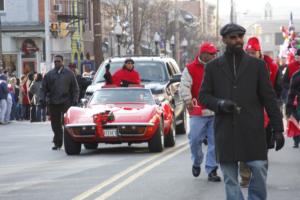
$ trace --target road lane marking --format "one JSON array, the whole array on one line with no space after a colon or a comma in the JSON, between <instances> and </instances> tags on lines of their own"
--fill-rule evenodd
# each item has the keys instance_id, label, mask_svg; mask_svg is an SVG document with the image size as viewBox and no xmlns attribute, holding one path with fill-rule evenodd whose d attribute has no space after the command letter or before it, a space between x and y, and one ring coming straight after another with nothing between
<instances>
[{"instance_id":1,"label":"road lane marking","mask_svg":"<svg viewBox=\"0 0 300 200\"><path fill-rule=\"evenodd\" d=\"M149 171L166 161L172 158L181 153L189 148L188 145L187 145L180 149L179 149L172 153L158 160L142 169L130 176L123 181L112 188L97 198L95 199L98 200L105 200L110 197L117 192L131 183L148 172Z\"/></svg>"},{"instance_id":2,"label":"road lane marking","mask_svg":"<svg viewBox=\"0 0 300 200\"><path fill-rule=\"evenodd\" d=\"M88 190L77 196L72 199L73 200L82 200L87 198L105 187L113 183L118 180L127 175L133 171L152 161L169 153L175 151L176 153L176 150L181 148L187 145L187 142L184 142L174 148L168 149L163 152L159 154L154 155L147 159L143 160L136 164L132 166L117 174L101 183Z\"/></svg>"}]
</instances>

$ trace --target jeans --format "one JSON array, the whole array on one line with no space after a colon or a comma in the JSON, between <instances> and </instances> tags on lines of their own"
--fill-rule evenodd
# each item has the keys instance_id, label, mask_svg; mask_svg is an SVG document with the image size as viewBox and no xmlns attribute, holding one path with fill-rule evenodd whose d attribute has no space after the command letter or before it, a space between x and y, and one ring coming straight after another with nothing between
<instances>
[{"instance_id":1,"label":"jeans","mask_svg":"<svg viewBox=\"0 0 300 200\"><path fill-rule=\"evenodd\" d=\"M11 95L9 94L7 98L7 109L5 115L4 122L7 123L10 121L10 118L12 107L13 104Z\"/></svg>"},{"instance_id":2,"label":"jeans","mask_svg":"<svg viewBox=\"0 0 300 200\"><path fill-rule=\"evenodd\" d=\"M5 99L0 99L0 123L4 123L5 119L5 115L7 110L7 100Z\"/></svg>"},{"instance_id":3,"label":"jeans","mask_svg":"<svg viewBox=\"0 0 300 200\"><path fill-rule=\"evenodd\" d=\"M267 160L254 160L256 161L252 161L244 162L249 166L252 176L251 174L250 182L248 190L248 200L266 200L267 198L267 191L266 180L267 176L268 164ZM242 194L238 179L238 162L230 162L226 163L220 163L220 166L223 173L225 186L226 196L226 200L244 200L243 194Z\"/></svg>"},{"instance_id":4,"label":"jeans","mask_svg":"<svg viewBox=\"0 0 300 200\"><path fill-rule=\"evenodd\" d=\"M202 142L206 135L207 136L208 146L206 157L205 169L208 174L213 170L217 169L218 167L215 156L214 132L214 116L209 116L205 117L199 116L191 116L189 122L190 127L190 131L188 135L191 153L192 163L193 161L193 166L199 167L201 165L204 156L202 150Z\"/></svg>"},{"instance_id":5,"label":"jeans","mask_svg":"<svg viewBox=\"0 0 300 200\"><path fill-rule=\"evenodd\" d=\"M17 120L21 120L22 118L22 105L20 103L16 103L15 108L15 119Z\"/></svg>"}]
</instances>

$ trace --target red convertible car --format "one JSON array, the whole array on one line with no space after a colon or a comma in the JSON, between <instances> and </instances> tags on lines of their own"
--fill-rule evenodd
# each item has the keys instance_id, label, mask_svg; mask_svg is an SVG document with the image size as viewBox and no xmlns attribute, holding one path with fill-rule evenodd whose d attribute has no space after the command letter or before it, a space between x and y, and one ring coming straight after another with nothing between
<instances>
[{"instance_id":1,"label":"red convertible car","mask_svg":"<svg viewBox=\"0 0 300 200\"><path fill-rule=\"evenodd\" d=\"M96 91L88 102L82 107L70 107L64 117L64 140L65 152L69 155L73 155L80 154L81 150L81 146L83 143L86 149L96 149L99 143L119 144L122 143L139 143L148 142L148 147L150 152L161 152L164 147L171 147L175 145L175 123L173 109L167 101L157 103L152 95L151 90L139 87L130 87L128 88L102 88Z\"/></svg>"}]
</instances>

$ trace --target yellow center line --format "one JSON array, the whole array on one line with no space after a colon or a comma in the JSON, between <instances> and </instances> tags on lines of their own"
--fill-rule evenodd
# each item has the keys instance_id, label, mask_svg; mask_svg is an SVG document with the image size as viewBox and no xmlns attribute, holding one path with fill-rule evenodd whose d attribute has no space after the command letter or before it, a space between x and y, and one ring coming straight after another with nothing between
<instances>
[{"instance_id":1,"label":"yellow center line","mask_svg":"<svg viewBox=\"0 0 300 200\"><path fill-rule=\"evenodd\" d=\"M134 165L117 174L101 183L88 190L73 198L72 200L81 200L85 199L100 190L125 176L135 170L150 162L171 152L174 151L174 148L172 148L162 152L164 153L157 154ZM176 147L176 149L178 149L187 144L187 142L185 142Z\"/></svg>"},{"instance_id":2,"label":"yellow center line","mask_svg":"<svg viewBox=\"0 0 300 200\"><path fill-rule=\"evenodd\" d=\"M142 169L130 176L126 179L98 197L96 200L105 200L110 197L117 192L128 185L134 181L138 178L142 176L149 171L159 165L177 155L188 149L188 145L187 145L180 149L179 149L165 157L162 158L158 160L153 163Z\"/></svg>"}]
</instances>

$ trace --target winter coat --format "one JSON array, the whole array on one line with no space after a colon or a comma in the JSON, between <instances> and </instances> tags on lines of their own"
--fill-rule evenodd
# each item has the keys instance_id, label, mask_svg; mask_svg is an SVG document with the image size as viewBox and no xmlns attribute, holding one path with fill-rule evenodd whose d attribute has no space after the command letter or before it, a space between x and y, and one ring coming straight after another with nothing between
<instances>
[{"instance_id":1,"label":"winter coat","mask_svg":"<svg viewBox=\"0 0 300 200\"><path fill-rule=\"evenodd\" d=\"M41 97L41 101L46 102L49 104L54 105L63 104L68 105L75 104L78 102L79 96L79 88L74 73L70 70L64 67L60 70L55 69L55 68L49 71L45 76L42 82L42 85L40 93Z\"/></svg>"},{"instance_id":2,"label":"winter coat","mask_svg":"<svg viewBox=\"0 0 300 200\"><path fill-rule=\"evenodd\" d=\"M0 100L7 99L8 91L8 89L6 81L2 80L0 80Z\"/></svg>"},{"instance_id":3,"label":"winter coat","mask_svg":"<svg viewBox=\"0 0 300 200\"><path fill-rule=\"evenodd\" d=\"M295 105L296 101L299 108L300 102L300 70L299 70L292 76L291 80L290 89L289 89L287 101L286 106L286 115L289 116L294 113L296 112L296 103Z\"/></svg>"},{"instance_id":4,"label":"winter coat","mask_svg":"<svg viewBox=\"0 0 300 200\"><path fill-rule=\"evenodd\" d=\"M33 96L31 103L34 105L39 105L39 102L41 98L40 92L42 84L42 81L34 81L31 85L29 89L30 92Z\"/></svg>"},{"instance_id":5,"label":"winter coat","mask_svg":"<svg viewBox=\"0 0 300 200\"><path fill-rule=\"evenodd\" d=\"M283 86L285 89L289 89L290 83L290 81L295 72L299 69L300 69L300 63L296 61L294 61L288 64L284 74L283 77Z\"/></svg>"},{"instance_id":6,"label":"winter coat","mask_svg":"<svg viewBox=\"0 0 300 200\"><path fill-rule=\"evenodd\" d=\"M259 59L251 57L243 52L238 58L236 54L228 52L228 53L208 63L205 69L205 74L199 96L200 102L208 108L215 111L215 146L217 161L222 162L253 161L254 160L267 160L267 148L266 135L264 127L264 107L270 119L271 125L276 132L283 132L283 126L282 117L276 101L276 96L272 87L267 69L264 62ZM239 109L230 114L226 114L220 111L219 106L220 100L230 100L236 103ZM234 74L234 63L236 63L236 77Z\"/></svg>"}]
</instances>

